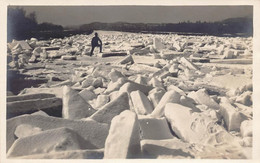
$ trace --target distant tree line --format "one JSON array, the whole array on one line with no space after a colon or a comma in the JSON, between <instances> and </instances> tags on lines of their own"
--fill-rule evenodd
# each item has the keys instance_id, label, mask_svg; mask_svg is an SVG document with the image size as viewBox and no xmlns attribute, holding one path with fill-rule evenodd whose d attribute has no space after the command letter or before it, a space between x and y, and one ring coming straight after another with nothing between
<instances>
[{"instance_id":1,"label":"distant tree line","mask_svg":"<svg viewBox=\"0 0 260 163\"><path fill-rule=\"evenodd\" d=\"M8 36L7 40L12 42L12 39L20 40L24 39L28 39L32 37L41 37L45 35L49 35L51 36L62 32L64 28L60 25L56 25L51 23L46 23L46 22L38 24L37 20L36 13L34 12L27 14L26 15L26 11L22 8L16 7L18 8L10 8L9 6L7 16L7 32Z\"/></svg>"},{"instance_id":2,"label":"distant tree line","mask_svg":"<svg viewBox=\"0 0 260 163\"><path fill-rule=\"evenodd\" d=\"M154 23L129 23L125 22L107 23L102 23L96 22L88 24L81 25L79 28L81 30L85 30L89 29L94 30L114 30L118 31L139 32L175 32L201 34L215 35L219 36L228 34L233 35L253 36L253 22L252 18L242 17L244 18L232 18L217 22L202 22L198 21L193 23L188 21L189 22L171 23L164 23L160 24Z\"/></svg>"},{"instance_id":3,"label":"distant tree line","mask_svg":"<svg viewBox=\"0 0 260 163\"><path fill-rule=\"evenodd\" d=\"M36 29L38 24L37 23L36 18L36 14L34 13L27 15L26 14L25 10L21 9L23 8L8 8L7 19L7 28L8 40L12 39L10 38L19 39L22 35L26 35L30 33L29 32Z\"/></svg>"},{"instance_id":4,"label":"distant tree line","mask_svg":"<svg viewBox=\"0 0 260 163\"><path fill-rule=\"evenodd\" d=\"M7 17L7 26L8 42L12 41L12 39L22 40L25 39L29 39L33 37L40 39L59 38L76 34L89 34L96 30L112 30L116 31L137 32L149 32L153 33L160 32L174 32L199 34L216 35L220 36L226 34L232 35L241 34L244 36L253 36L253 19L248 17L238 18L232 18L217 22L199 22L201 21L193 22L167 23L158 24L160 23L129 23L125 22L107 23L94 22L89 24L79 25L81 26L75 26L71 28L64 28L60 25L56 25L51 23L38 23L36 13L34 12L27 14L23 8L16 7L18 8L9 7Z\"/></svg>"}]
</instances>

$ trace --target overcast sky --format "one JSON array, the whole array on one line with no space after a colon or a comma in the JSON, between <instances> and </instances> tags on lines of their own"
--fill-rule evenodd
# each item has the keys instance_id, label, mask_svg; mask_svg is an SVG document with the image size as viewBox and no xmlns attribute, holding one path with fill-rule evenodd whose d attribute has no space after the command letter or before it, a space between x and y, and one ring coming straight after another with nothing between
<instances>
[{"instance_id":1,"label":"overcast sky","mask_svg":"<svg viewBox=\"0 0 260 163\"><path fill-rule=\"evenodd\" d=\"M120 21L132 23L176 23L184 21L217 21L223 20L227 18L250 16L252 17L253 13L253 6L27 6L22 7L29 13L35 11L37 16L38 23L48 22L65 26L72 25L76 25L85 24L93 22L107 22L107 23Z\"/></svg>"}]
</instances>

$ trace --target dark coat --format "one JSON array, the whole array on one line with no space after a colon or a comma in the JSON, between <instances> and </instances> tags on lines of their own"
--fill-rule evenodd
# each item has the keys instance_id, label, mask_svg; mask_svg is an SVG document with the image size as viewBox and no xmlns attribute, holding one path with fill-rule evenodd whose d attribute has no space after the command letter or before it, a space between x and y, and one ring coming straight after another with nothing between
<instances>
[{"instance_id":1,"label":"dark coat","mask_svg":"<svg viewBox=\"0 0 260 163\"><path fill-rule=\"evenodd\" d=\"M102 45L102 42L99 37L93 37L91 43L92 46L95 46Z\"/></svg>"}]
</instances>

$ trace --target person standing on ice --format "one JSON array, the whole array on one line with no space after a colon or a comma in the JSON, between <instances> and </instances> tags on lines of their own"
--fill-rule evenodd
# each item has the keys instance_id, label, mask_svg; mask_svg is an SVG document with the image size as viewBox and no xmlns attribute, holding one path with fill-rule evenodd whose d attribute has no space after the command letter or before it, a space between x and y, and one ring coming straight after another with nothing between
<instances>
[{"instance_id":1,"label":"person standing on ice","mask_svg":"<svg viewBox=\"0 0 260 163\"><path fill-rule=\"evenodd\" d=\"M98 37L98 33L95 33L95 37L92 38L91 44L92 48L90 54L91 57L93 54L93 50L94 52L95 47L100 47L100 53L102 53L102 42L100 38Z\"/></svg>"}]
</instances>

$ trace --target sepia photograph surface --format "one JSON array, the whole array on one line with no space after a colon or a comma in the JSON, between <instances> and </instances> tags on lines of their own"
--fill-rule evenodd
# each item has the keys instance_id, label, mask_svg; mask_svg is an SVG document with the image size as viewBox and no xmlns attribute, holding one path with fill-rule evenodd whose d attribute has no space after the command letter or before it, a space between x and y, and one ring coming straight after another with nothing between
<instances>
[{"instance_id":1,"label":"sepia photograph surface","mask_svg":"<svg viewBox=\"0 0 260 163\"><path fill-rule=\"evenodd\" d=\"M9 4L5 6L6 15L6 36L2 45L5 51L2 56L6 67L3 71L5 81L3 91L4 101L1 124L1 157L6 161L16 161L25 162L32 159L53 161L62 159L91 161L121 159L144 161L150 160L176 161L209 160L252 160L258 148L254 142L257 133L254 129L257 125L255 113L256 100L259 91L254 83L259 77L255 75L256 55L258 39L256 28L256 4L208 4L198 5L194 4L162 5L137 4L119 5L113 4L89 5L49 5Z\"/></svg>"}]
</instances>

